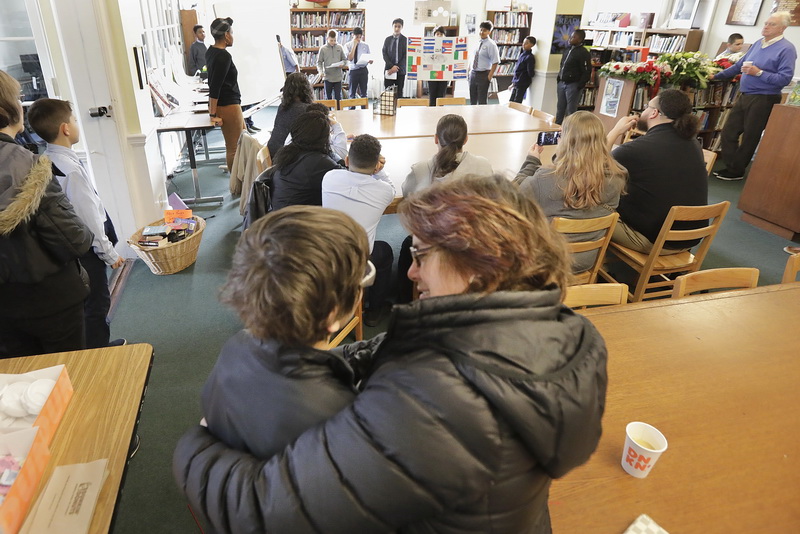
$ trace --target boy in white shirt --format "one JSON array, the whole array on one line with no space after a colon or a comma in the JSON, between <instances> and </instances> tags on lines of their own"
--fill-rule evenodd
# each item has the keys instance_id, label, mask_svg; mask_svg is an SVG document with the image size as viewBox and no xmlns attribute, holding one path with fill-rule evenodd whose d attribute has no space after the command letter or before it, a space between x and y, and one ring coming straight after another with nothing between
<instances>
[{"instance_id":1,"label":"boy in white shirt","mask_svg":"<svg viewBox=\"0 0 800 534\"><path fill-rule=\"evenodd\" d=\"M722 59L728 59L734 65L744 54L742 50L744 43L744 39L742 35L738 33L732 33L727 40L727 48L715 57L714 61Z\"/></svg>"},{"instance_id":2,"label":"boy in white shirt","mask_svg":"<svg viewBox=\"0 0 800 534\"><path fill-rule=\"evenodd\" d=\"M68 101L45 98L35 101L28 111L28 119L32 128L48 144L44 155L49 157L58 171L54 173L78 216L94 234L91 249L79 260L89 275L90 291L84 306L87 349L126 344L124 338L109 342L110 330L107 317L110 306L110 295L108 287L107 266L116 269L124 265L124 259L114 249L117 239L113 225L93 184L85 167L71 147L79 141L80 133L76 118Z\"/></svg>"}]
</instances>

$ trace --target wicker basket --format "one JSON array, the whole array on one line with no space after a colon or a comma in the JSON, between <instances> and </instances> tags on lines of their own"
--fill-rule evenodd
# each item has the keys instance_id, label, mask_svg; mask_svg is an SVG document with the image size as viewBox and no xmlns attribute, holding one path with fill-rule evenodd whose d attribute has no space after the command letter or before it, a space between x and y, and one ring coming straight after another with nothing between
<instances>
[{"instance_id":1,"label":"wicker basket","mask_svg":"<svg viewBox=\"0 0 800 534\"><path fill-rule=\"evenodd\" d=\"M197 223L195 231L183 240L166 244L156 248L147 248L139 246L138 242L142 237L143 228L138 230L127 242L136 253L147 265L155 275L167 275L176 273L192 265L196 260L203 232L206 224L204 219L198 216L192 217ZM156 226L165 224L164 218L147 225Z\"/></svg>"}]
</instances>

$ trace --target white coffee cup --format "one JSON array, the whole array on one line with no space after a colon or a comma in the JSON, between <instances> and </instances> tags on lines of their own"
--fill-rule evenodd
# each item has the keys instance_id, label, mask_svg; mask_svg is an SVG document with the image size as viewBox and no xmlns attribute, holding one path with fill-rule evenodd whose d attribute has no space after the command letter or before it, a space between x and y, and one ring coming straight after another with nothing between
<instances>
[{"instance_id":1,"label":"white coffee cup","mask_svg":"<svg viewBox=\"0 0 800 534\"><path fill-rule=\"evenodd\" d=\"M744 61L743 63L743 67L751 67L753 65L753 61Z\"/></svg>"},{"instance_id":2,"label":"white coffee cup","mask_svg":"<svg viewBox=\"0 0 800 534\"><path fill-rule=\"evenodd\" d=\"M622 468L630 475L637 478L643 478L647 477L660 456L668 448L668 442L662 433L651 425L641 422L631 422L626 427L626 437L621 462Z\"/></svg>"}]
</instances>

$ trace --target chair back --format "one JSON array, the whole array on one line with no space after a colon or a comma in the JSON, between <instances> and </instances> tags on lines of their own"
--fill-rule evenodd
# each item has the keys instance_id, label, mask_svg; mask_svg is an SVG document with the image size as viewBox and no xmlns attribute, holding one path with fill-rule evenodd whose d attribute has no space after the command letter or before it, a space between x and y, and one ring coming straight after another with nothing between
<instances>
[{"instance_id":1,"label":"chair back","mask_svg":"<svg viewBox=\"0 0 800 534\"><path fill-rule=\"evenodd\" d=\"M436 106L457 105L466 105L466 98L462 97L440 97L442 98L437 98L436 102Z\"/></svg>"},{"instance_id":2,"label":"chair back","mask_svg":"<svg viewBox=\"0 0 800 534\"><path fill-rule=\"evenodd\" d=\"M530 109L530 113L532 116L545 121L551 124L551 125L555 125L555 116L537 109Z\"/></svg>"},{"instance_id":3,"label":"chair back","mask_svg":"<svg viewBox=\"0 0 800 534\"><path fill-rule=\"evenodd\" d=\"M531 114L532 110L533 109L529 106L524 105L520 103L514 102L508 102L508 107L522 112L524 113Z\"/></svg>"},{"instance_id":4,"label":"chair back","mask_svg":"<svg viewBox=\"0 0 800 534\"><path fill-rule=\"evenodd\" d=\"M555 230L563 234L573 234L604 231L603 236L598 239L590 241L569 242L568 246L572 254L583 252L596 251L596 257L592 267L588 270L574 275L572 284L594 284L601 267L615 227L619 217L619 213L615 212L603 217L584 219L572 219L557 217L553 218L552 225Z\"/></svg>"},{"instance_id":5,"label":"chair back","mask_svg":"<svg viewBox=\"0 0 800 534\"><path fill-rule=\"evenodd\" d=\"M360 98L343 99L339 101L339 110L345 109L351 107L359 107L366 108L369 104L368 100L365 96Z\"/></svg>"},{"instance_id":6,"label":"chair back","mask_svg":"<svg viewBox=\"0 0 800 534\"><path fill-rule=\"evenodd\" d=\"M346 337L351 331L355 330L355 340L360 342L363 338L363 291L362 296L356 307L353 317L348 322L336 335L333 339L329 341L326 350L332 349L338 346ZM376 266L369 260L367 265L368 273L365 279L371 277L372 281L364 285L370 285L374 282L374 278L376 274Z\"/></svg>"},{"instance_id":7,"label":"chair back","mask_svg":"<svg viewBox=\"0 0 800 534\"><path fill-rule=\"evenodd\" d=\"M587 284L570 286L566 288L563 303L572 308L591 306L605 306L626 304L628 296L628 285L620 283L602 283L598 284Z\"/></svg>"},{"instance_id":8,"label":"chair back","mask_svg":"<svg viewBox=\"0 0 800 534\"><path fill-rule=\"evenodd\" d=\"M332 99L328 99L324 100L315 100L316 103L324 105L330 109L335 110L337 109L337 104L336 100Z\"/></svg>"},{"instance_id":9,"label":"chair back","mask_svg":"<svg viewBox=\"0 0 800 534\"><path fill-rule=\"evenodd\" d=\"M270 154L269 150L267 145L264 145L259 151L257 155L257 167L259 175L272 165Z\"/></svg>"},{"instance_id":10,"label":"chair back","mask_svg":"<svg viewBox=\"0 0 800 534\"><path fill-rule=\"evenodd\" d=\"M787 262L782 281L782 283L788 283L795 282L798 274L800 271L800 253L791 255Z\"/></svg>"},{"instance_id":11,"label":"chair back","mask_svg":"<svg viewBox=\"0 0 800 534\"><path fill-rule=\"evenodd\" d=\"M702 149L705 164L706 168L708 174L710 174L713 169L715 163L717 158L717 153L706 149Z\"/></svg>"},{"instance_id":12,"label":"chair back","mask_svg":"<svg viewBox=\"0 0 800 534\"><path fill-rule=\"evenodd\" d=\"M429 106L429 100L424 98L401 98L403 99L398 99L397 104L398 107L415 106Z\"/></svg>"},{"instance_id":13,"label":"chair back","mask_svg":"<svg viewBox=\"0 0 800 534\"><path fill-rule=\"evenodd\" d=\"M679 276L675 279L672 298L680 298L700 291L719 290L738 290L756 288L760 271L756 268L718 268L716 269L703 270Z\"/></svg>"}]
</instances>

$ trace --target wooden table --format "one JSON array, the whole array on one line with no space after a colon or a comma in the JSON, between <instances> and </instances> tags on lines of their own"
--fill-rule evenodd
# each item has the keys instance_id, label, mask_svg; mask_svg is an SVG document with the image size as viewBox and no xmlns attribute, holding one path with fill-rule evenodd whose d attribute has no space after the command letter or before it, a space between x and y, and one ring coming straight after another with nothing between
<instances>
[{"instance_id":1,"label":"wooden table","mask_svg":"<svg viewBox=\"0 0 800 534\"><path fill-rule=\"evenodd\" d=\"M552 484L550 506L554 532L572 533L621 534L640 513L646 513L670 533L800 533L800 352L797 333L800 322L800 282L737 292L635 304L585 312L606 339L609 350L607 402L600 445L588 463ZM663 432L670 445L646 479L634 479L619 467L627 422L638 420L650 423Z\"/></svg>"},{"instance_id":2,"label":"wooden table","mask_svg":"<svg viewBox=\"0 0 800 534\"><path fill-rule=\"evenodd\" d=\"M539 131L526 131L501 134L489 134L470 136L464 149L472 154L482 156L488 159L494 171L511 177L515 176L525 159L530 148L536 142ZM381 139L382 153L386 158L386 169L398 195L402 195L402 184L410 171L412 164L429 159L439 150L432 137ZM555 146L546 147L542 159L543 163L548 164L552 155L555 151Z\"/></svg>"},{"instance_id":3,"label":"wooden table","mask_svg":"<svg viewBox=\"0 0 800 534\"><path fill-rule=\"evenodd\" d=\"M74 389L74 394L50 445L51 457L38 488L33 503L38 499L55 467L107 458L108 475L101 490L90 528L90 533L106 533L110 530L126 472L129 451L136 429L153 359L153 348L149 343L0 360L0 373L22 373L61 364L65 364Z\"/></svg>"},{"instance_id":4,"label":"wooden table","mask_svg":"<svg viewBox=\"0 0 800 534\"><path fill-rule=\"evenodd\" d=\"M346 133L356 135L368 133L379 139L418 137L432 138L435 134L436 124L441 117L447 114L457 114L463 116L468 126L469 135L523 132L554 131L560 129L547 122L520 111L499 105L491 105L473 106L466 105L462 106L420 107L415 106L398 108L396 116L376 115L371 109L342 110L336 112L336 116Z\"/></svg>"}]
</instances>

